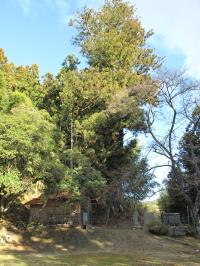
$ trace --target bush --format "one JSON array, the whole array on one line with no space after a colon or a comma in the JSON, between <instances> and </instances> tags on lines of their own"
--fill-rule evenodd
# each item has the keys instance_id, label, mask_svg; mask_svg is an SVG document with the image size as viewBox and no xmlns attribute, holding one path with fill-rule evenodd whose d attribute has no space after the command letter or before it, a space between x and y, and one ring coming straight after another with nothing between
<instances>
[{"instance_id":1,"label":"bush","mask_svg":"<svg viewBox=\"0 0 200 266\"><path fill-rule=\"evenodd\" d=\"M27 225L27 223L23 221L18 221L20 220L17 221L14 223L17 228L20 229L26 229Z\"/></svg>"},{"instance_id":2,"label":"bush","mask_svg":"<svg viewBox=\"0 0 200 266\"><path fill-rule=\"evenodd\" d=\"M27 226L27 228L33 230L31 229L36 229L34 230L39 229L40 229L44 227L44 225L39 222L35 221L34 222L30 222Z\"/></svg>"},{"instance_id":3,"label":"bush","mask_svg":"<svg viewBox=\"0 0 200 266\"><path fill-rule=\"evenodd\" d=\"M148 231L153 234L160 235L167 235L168 233L168 228L166 226L159 223L153 222L154 223L150 223L148 226Z\"/></svg>"},{"instance_id":4,"label":"bush","mask_svg":"<svg viewBox=\"0 0 200 266\"><path fill-rule=\"evenodd\" d=\"M186 233L186 236L193 237L197 236L196 235L196 231L195 228L190 225L186 225L185 224L184 229Z\"/></svg>"},{"instance_id":5,"label":"bush","mask_svg":"<svg viewBox=\"0 0 200 266\"><path fill-rule=\"evenodd\" d=\"M25 229L28 223L29 219L29 210L25 207L18 201L16 201L16 202L12 204L8 212L6 213L4 218L8 221L9 221L19 229Z\"/></svg>"}]
</instances>

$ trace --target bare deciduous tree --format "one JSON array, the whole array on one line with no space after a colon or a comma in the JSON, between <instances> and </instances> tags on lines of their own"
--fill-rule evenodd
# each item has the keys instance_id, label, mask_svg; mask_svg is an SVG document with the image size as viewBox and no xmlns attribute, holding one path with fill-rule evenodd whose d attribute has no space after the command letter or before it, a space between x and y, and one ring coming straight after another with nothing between
<instances>
[{"instance_id":1,"label":"bare deciduous tree","mask_svg":"<svg viewBox=\"0 0 200 266\"><path fill-rule=\"evenodd\" d=\"M167 164L165 163L157 166L159 167L167 165L171 174L176 180L177 187L185 199L190 209L190 213L192 222L195 226L199 225L200 195L200 180L199 169L197 169L197 175L192 178L188 178L184 171L180 161L177 155L179 142L189 122L191 123L192 119L192 112L199 101L200 89L199 83L188 78L185 72L180 72L176 71L172 72L168 71L164 71L158 75L157 80L159 87L159 89L156 106L150 105L147 108L146 113L146 117L148 132L151 136L153 141L151 147L154 152L167 160ZM190 142L191 158L194 165L198 165L195 160L194 152L192 152L194 148ZM197 191L195 199L191 197L191 193L187 192L195 187Z\"/></svg>"}]
</instances>

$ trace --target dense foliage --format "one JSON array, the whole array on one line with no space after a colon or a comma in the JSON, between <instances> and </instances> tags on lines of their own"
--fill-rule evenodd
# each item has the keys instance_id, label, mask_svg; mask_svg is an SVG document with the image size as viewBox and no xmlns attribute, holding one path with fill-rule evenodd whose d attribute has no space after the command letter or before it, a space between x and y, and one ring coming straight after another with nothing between
<instances>
[{"instance_id":1,"label":"dense foliage","mask_svg":"<svg viewBox=\"0 0 200 266\"><path fill-rule=\"evenodd\" d=\"M1 72L0 79L1 79L0 86L1 103L0 120L0 187L1 211L6 210L9 206L20 194L26 190L31 183L43 178L45 173L45 166L47 158L53 158L54 143L53 136L53 131L54 125L50 122L50 117L46 111L37 109L31 101L24 93L17 91L9 91L6 80L4 78L4 73Z\"/></svg>"},{"instance_id":2,"label":"dense foliage","mask_svg":"<svg viewBox=\"0 0 200 266\"><path fill-rule=\"evenodd\" d=\"M115 214L123 209L123 200L141 200L149 194L155 185L154 176L147 171L148 167L147 161L140 156L140 149L137 142L136 134L146 129L143 112L143 106L147 103L155 103L156 88L153 84L150 75L151 71L159 66L158 59L150 48L146 47L146 41L153 33L146 32L135 15L134 7L121 0L107 0L101 10L95 10L86 8L70 23L77 29L77 35L74 39L74 44L78 46L88 62L87 68L83 69L78 68L79 61L73 54L66 57L58 74L55 78L51 73L47 73L41 83L37 65L30 66L17 66L8 62L2 50L0 50L0 110L1 114L0 123L0 192L2 211L6 209L12 200L25 191L29 185L41 179L44 183L46 195L60 191L72 192L74 198L83 199L87 197L94 198L104 204L105 210L109 213ZM132 134L132 140L124 144L124 140L126 129ZM150 91L141 88L143 84L152 84Z\"/></svg>"}]
</instances>

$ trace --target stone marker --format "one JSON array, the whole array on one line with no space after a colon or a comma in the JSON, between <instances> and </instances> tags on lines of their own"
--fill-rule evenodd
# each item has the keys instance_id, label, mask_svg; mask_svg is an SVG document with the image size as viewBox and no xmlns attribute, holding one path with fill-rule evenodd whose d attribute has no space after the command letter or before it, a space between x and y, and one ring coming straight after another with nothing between
<instances>
[{"instance_id":1,"label":"stone marker","mask_svg":"<svg viewBox=\"0 0 200 266\"><path fill-rule=\"evenodd\" d=\"M139 218L139 214L137 210L135 210L133 216L132 215L132 219L134 226L138 227L136 226L140 226Z\"/></svg>"},{"instance_id":2,"label":"stone marker","mask_svg":"<svg viewBox=\"0 0 200 266\"><path fill-rule=\"evenodd\" d=\"M83 225L88 225L89 223L89 216L88 212L83 212Z\"/></svg>"},{"instance_id":3,"label":"stone marker","mask_svg":"<svg viewBox=\"0 0 200 266\"><path fill-rule=\"evenodd\" d=\"M180 213L162 213L161 216L161 220L163 224L168 225L179 225L181 224L180 217Z\"/></svg>"},{"instance_id":4,"label":"stone marker","mask_svg":"<svg viewBox=\"0 0 200 266\"><path fill-rule=\"evenodd\" d=\"M179 226L169 226L168 229L168 235L172 237L181 236L185 236L186 234L186 233L183 227Z\"/></svg>"}]
</instances>

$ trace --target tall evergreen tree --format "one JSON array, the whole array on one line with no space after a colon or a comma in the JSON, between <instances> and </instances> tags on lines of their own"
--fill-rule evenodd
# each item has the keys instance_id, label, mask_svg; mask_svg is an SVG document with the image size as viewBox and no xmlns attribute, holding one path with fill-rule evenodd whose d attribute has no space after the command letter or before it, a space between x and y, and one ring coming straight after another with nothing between
<instances>
[{"instance_id":1,"label":"tall evergreen tree","mask_svg":"<svg viewBox=\"0 0 200 266\"><path fill-rule=\"evenodd\" d=\"M146 40L151 36L152 32L145 32L134 13L134 7L125 2L118 0L106 1L102 9L97 11L86 8L70 23L77 29L78 33L74 40L74 44L79 46L83 55L88 61L88 67L82 71L77 69L78 60L74 57L68 55L56 80L57 84L57 92L52 99L52 103L60 102L57 107L53 105L57 112L56 119L58 127L61 129L64 146L61 153L62 162L73 170L84 166L77 159L77 152L82 156L89 159L90 162L85 179L89 172L94 174L93 182L96 186L95 177L98 170L101 175L101 180L98 184L106 183L106 189L108 207L113 209L112 202L120 202L126 193L124 188L128 184L132 184L132 191L137 187L133 185L136 178L134 165L139 164L137 141L132 141L125 148L124 143L125 129L129 129L134 134L145 129L142 106L147 102L155 101L156 88L150 78L150 71L159 66L158 59L151 49L146 46ZM139 175L145 187L153 185L152 176L141 171ZM141 89L144 83L151 83L151 89L147 93ZM142 188L140 198L147 196L147 190L142 194ZM95 171L89 170L91 165ZM118 199L114 199L118 195Z\"/></svg>"}]
</instances>

